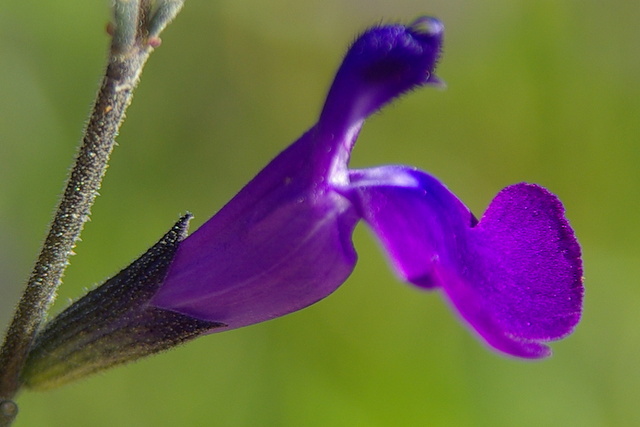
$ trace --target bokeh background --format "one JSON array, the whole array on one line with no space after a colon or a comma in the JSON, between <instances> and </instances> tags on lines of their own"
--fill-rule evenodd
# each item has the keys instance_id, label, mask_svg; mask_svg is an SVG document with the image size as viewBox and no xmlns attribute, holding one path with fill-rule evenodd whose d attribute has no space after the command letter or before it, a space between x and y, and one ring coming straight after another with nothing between
<instances>
[{"instance_id":1,"label":"bokeh background","mask_svg":"<svg viewBox=\"0 0 640 427\"><path fill-rule=\"evenodd\" d=\"M561 197L584 250L586 298L583 321L571 337L553 344L554 357L541 362L521 362L492 353L463 327L438 293L424 293L398 282L369 232L360 226L354 239L361 259L350 280L328 299L300 312L252 327L199 339L182 348L46 393L23 392L20 397L18 426L640 426L640 227L637 216L640 211L640 3L622 0L475 0L348 0L220 0L213 2L191 1L163 36L164 43L150 59L125 123L99 198L62 287L55 311L121 268L157 240L186 209L196 214L192 230L206 220L270 159L314 123L335 70L349 42L368 25L382 21L409 21L423 12L440 17L447 27L445 52L438 73L449 85L446 91L423 89L406 97L367 122L352 159L355 167L406 162L436 174L479 215L502 186L521 181L539 182ZM72 159L103 68L107 39L108 1L0 2L0 324L6 325L22 285L29 272Z\"/></svg>"}]
</instances>

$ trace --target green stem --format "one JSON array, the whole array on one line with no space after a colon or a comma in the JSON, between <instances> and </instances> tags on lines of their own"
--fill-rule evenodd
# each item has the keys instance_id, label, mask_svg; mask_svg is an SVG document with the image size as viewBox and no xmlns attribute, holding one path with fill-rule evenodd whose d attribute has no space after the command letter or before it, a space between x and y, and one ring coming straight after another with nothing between
<instances>
[{"instance_id":1,"label":"green stem","mask_svg":"<svg viewBox=\"0 0 640 427\"><path fill-rule=\"evenodd\" d=\"M0 426L11 425L2 420L10 416L15 405L12 400L22 386L20 376L28 353L54 299L69 258L83 227L89 216L91 207L98 193L117 134L145 63L157 42L157 33L153 34L155 40L149 41L149 29L139 26L142 18L146 23L155 10L162 8L166 1L117 0L114 6L114 22L112 43L107 68L65 190L32 273L17 307L0 352L0 410ZM179 11L179 7L174 9L172 15L163 15L162 29ZM154 29L158 29L158 23L154 23Z\"/></svg>"}]
</instances>

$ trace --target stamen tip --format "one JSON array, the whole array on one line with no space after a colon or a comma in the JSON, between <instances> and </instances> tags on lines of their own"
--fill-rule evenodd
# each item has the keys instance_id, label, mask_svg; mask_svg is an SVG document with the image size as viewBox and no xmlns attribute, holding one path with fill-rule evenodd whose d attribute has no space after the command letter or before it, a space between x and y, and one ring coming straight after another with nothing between
<instances>
[{"instance_id":1,"label":"stamen tip","mask_svg":"<svg viewBox=\"0 0 640 427\"><path fill-rule=\"evenodd\" d=\"M410 24L408 28L412 31L423 35L430 36L438 36L444 34L444 25L441 21L436 18L427 16L421 16L415 20Z\"/></svg>"}]
</instances>

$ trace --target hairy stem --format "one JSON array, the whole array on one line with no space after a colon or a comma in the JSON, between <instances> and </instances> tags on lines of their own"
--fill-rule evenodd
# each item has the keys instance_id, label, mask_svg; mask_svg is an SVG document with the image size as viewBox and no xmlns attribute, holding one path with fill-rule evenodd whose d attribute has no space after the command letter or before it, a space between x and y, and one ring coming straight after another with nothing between
<instances>
[{"instance_id":1,"label":"hairy stem","mask_svg":"<svg viewBox=\"0 0 640 427\"><path fill-rule=\"evenodd\" d=\"M110 155L115 144L115 139L144 65L154 46L158 45L158 28L162 29L179 11L183 1L159 0L155 2L135 0L116 0L114 7L114 22L110 29L113 35L107 68L70 175L64 192L44 243L8 330L0 354L0 401L3 406L0 415L0 427L12 423L11 413L18 412L12 400L21 387L20 374L31 345L43 322L55 296L74 246L87 219L105 173ZM179 7L171 7L173 14L166 14L167 4ZM148 24L150 19L156 19L150 33ZM158 18L158 11L163 11Z\"/></svg>"}]
</instances>

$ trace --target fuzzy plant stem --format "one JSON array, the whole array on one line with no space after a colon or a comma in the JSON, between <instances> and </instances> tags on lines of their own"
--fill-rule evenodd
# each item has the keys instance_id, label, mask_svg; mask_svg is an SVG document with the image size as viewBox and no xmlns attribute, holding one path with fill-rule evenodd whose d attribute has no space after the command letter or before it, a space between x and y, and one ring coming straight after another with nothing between
<instances>
[{"instance_id":1,"label":"fuzzy plant stem","mask_svg":"<svg viewBox=\"0 0 640 427\"><path fill-rule=\"evenodd\" d=\"M0 426L9 426L17 413L17 407L12 400L21 387L20 374L31 345L46 317L48 310L55 298L57 289L84 224L88 220L91 207L98 193L118 131L145 63L150 54L160 43L159 34L180 10L184 0L117 0L114 4L113 22L108 29L112 39L106 71L63 195L32 273L20 300L0 351Z\"/></svg>"}]
</instances>

